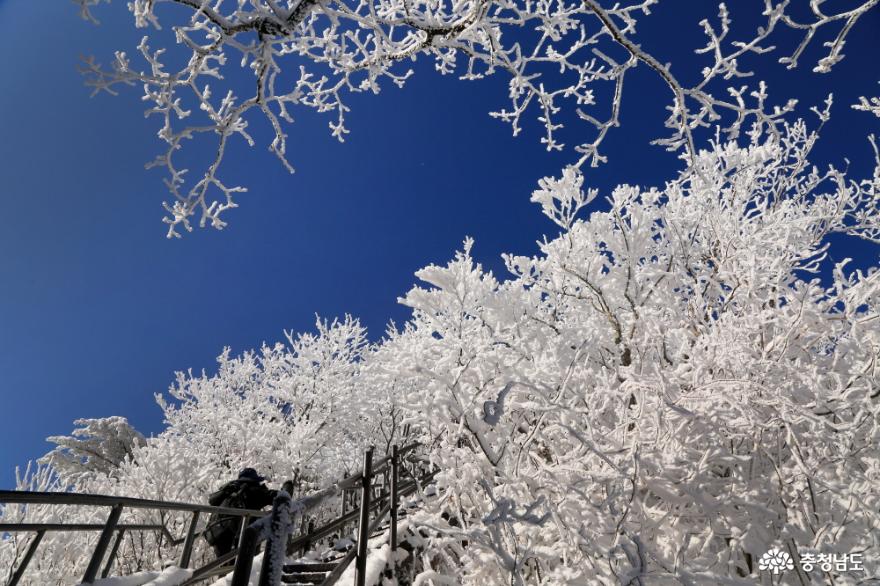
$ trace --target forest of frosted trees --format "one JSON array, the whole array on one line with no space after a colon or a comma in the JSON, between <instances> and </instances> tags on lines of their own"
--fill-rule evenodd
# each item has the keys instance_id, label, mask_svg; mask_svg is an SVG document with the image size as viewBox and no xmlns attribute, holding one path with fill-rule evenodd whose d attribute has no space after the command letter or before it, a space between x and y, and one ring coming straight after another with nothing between
<instances>
[{"instance_id":1,"label":"forest of frosted trees","mask_svg":"<svg viewBox=\"0 0 880 586\"><path fill-rule=\"evenodd\" d=\"M858 109L868 130L880 119L878 80L865 80L865 96L855 104L817 104L805 119L769 98L763 83L748 76L747 59L771 59L823 73L845 58L845 37L879 2L811 2L796 13L784 2L763 2L762 27L751 39L727 37L738 5L705 6L702 81L681 83L670 66L638 46L636 26L656 2L431 0L134 0L128 6L141 27L174 26L176 45L154 48L145 36L137 58L120 52L108 69L89 59L85 79L96 91L141 90L168 148L154 162L166 171L168 236L233 221L238 190L221 179L225 142L248 134L249 117L265 117L274 131L270 149L286 166L290 108L333 111L332 134L345 136L346 94L408 79L407 60L418 54L434 60L438 71L459 76L508 75L511 102L493 114L516 130L524 117L539 117L547 149L570 150L572 164L538 181L531 200L559 229L533 256L505 255L506 275L486 271L472 256L479 243L465 237L446 263L418 270L418 283L398 300L412 312L407 321L370 336L355 317L319 318L311 332L285 332L285 341L239 354L224 349L211 373L178 372L167 393L156 395L166 423L162 432L146 439L122 418L77 420L73 435L51 437L56 449L19 472L19 490L68 490L195 503L245 465L275 478L292 477L299 497L357 469L362 448L419 440L439 472L436 495L411 520L426 530L419 585L755 584L761 575L757 559L772 547L797 555L831 551L860 553L865 561L862 573L791 571L784 584L868 584L880 582L880 275L875 269L880 235L880 150L870 131L856 132L839 150L868 150L874 161L867 173L810 162L833 107ZM619 107L626 73L635 66L650 68L668 87L669 115L661 145L679 152L681 165L646 188L621 183L608 195L590 187L585 171L604 163L602 146L626 120ZM88 558L88 538L48 534L32 567L32 584L68 584ZM117 565L122 574L174 563L178 551L153 534L127 535ZM7 506L0 511L2 522L68 520L102 522L102 512L65 511L47 506ZM200 133L215 141L207 167L183 173L174 156ZM214 91L229 60L251 68L253 95ZM584 139L574 146L557 142L558 112L575 108ZM26 533L0 539L0 570L11 568L27 547ZM134 511L127 519L163 523L180 535L187 518ZM869 269L851 268L851 247L864 247L874 261ZM76 0L87 19L112 8L96 0ZM794 46L773 46L781 29L797 35ZM820 58L806 64L804 55L821 38ZM179 67L164 64L164 48L177 55Z\"/></svg>"}]
</instances>

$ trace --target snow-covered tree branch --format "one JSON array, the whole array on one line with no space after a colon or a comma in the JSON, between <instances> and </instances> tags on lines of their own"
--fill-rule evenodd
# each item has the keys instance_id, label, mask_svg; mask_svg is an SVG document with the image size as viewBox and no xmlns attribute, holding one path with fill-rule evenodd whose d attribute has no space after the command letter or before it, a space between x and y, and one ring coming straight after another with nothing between
<instances>
[{"instance_id":1,"label":"snow-covered tree branch","mask_svg":"<svg viewBox=\"0 0 880 586\"><path fill-rule=\"evenodd\" d=\"M572 150L573 167L595 166L607 160L600 148L610 131L625 121L622 103L626 73L640 63L654 71L669 89L669 133L655 142L696 156L695 130L721 125L730 139L744 131L776 133L797 100L787 98L781 105L772 105L764 82L744 83L752 74L745 62L747 58L777 52L777 59L791 68L796 67L816 35L827 30L835 36L813 70L827 73L842 57L847 34L879 0L866 0L841 13L827 13L824 2L810 2L811 18L802 21L790 14L788 2L764 1L764 24L747 40L731 39L731 12L721 3L717 17L701 21L708 43L696 52L709 58L695 85L688 85L675 76L663 55L646 52L638 43L637 25L660 0L645 0L611 4L597 0L521 2L478 0L358 0L353 2L305 0L198 1L194 0L137 0L128 4L138 27L172 26L176 44L154 48L146 35L137 48L138 60L120 50L108 68L89 57L83 70L93 91L115 92L125 85L141 85L150 115L161 119L160 137L168 148L150 164L167 170L166 186L174 197L166 206L169 236L180 236L180 229L191 230L193 217L199 215L199 226L224 227L224 212L237 206L235 196L246 188L227 184L219 171L231 138L256 144L248 126L258 117L267 121L273 130L269 150L292 172L288 154L289 126L297 106L333 114L330 130L341 142L348 133L346 95L355 92L379 92L383 80L401 86L412 73L406 64L421 55L432 58L439 73L457 75L462 79L477 79L499 72L509 77L510 106L491 113L519 134L523 117L533 112L545 129L542 141L548 150L564 150L559 134L565 114L574 112L586 126ZM216 141L211 161L189 182L175 155L189 142L200 137ZM250 69L255 81L252 92L245 95L225 82L235 64ZM797 46L779 50L771 44L779 28L793 29L801 38ZM85 18L96 21L93 11L100 0L75 0ZM182 61L183 67L170 67L168 63Z\"/></svg>"},{"instance_id":2,"label":"snow-covered tree branch","mask_svg":"<svg viewBox=\"0 0 880 586\"><path fill-rule=\"evenodd\" d=\"M863 96L859 98L859 103L852 106L854 109L872 113L879 117L880 117L880 97L875 97L867 98Z\"/></svg>"},{"instance_id":3,"label":"snow-covered tree branch","mask_svg":"<svg viewBox=\"0 0 880 586\"><path fill-rule=\"evenodd\" d=\"M74 430L71 436L53 436L46 439L58 445L41 460L56 471L64 483L75 484L90 476L114 474L125 461L133 458L134 450L146 443L145 437L132 427L124 417L115 416L101 419L75 419L74 424L81 427Z\"/></svg>"}]
</instances>

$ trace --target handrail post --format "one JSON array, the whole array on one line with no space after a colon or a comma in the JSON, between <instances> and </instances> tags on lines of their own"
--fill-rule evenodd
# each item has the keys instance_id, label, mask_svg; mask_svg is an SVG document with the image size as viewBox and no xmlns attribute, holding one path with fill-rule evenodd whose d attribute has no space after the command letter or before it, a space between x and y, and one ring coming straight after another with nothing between
<instances>
[{"instance_id":1,"label":"handrail post","mask_svg":"<svg viewBox=\"0 0 880 586\"><path fill-rule=\"evenodd\" d=\"M126 530L122 528L117 531L117 536L101 574L101 578L107 578L115 560Z\"/></svg>"},{"instance_id":2,"label":"handrail post","mask_svg":"<svg viewBox=\"0 0 880 586\"><path fill-rule=\"evenodd\" d=\"M342 489L341 494L342 505L341 516L343 516L346 514L347 510L348 490L346 489ZM349 475L348 472L345 472L343 478L343 479L347 479Z\"/></svg>"},{"instance_id":3,"label":"handrail post","mask_svg":"<svg viewBox=\"0 0 880 586\"><path fill-rule=\"evenodd\" d=\"M238 540L238 544L241 544L243 541L245 533L249 525L249 516L246 515L241 518Z\"/></svg>"},{"instance_id":4,"label":"handrail post","mask_svg":"<svg viewBox=\"0 0 880 586\"><path fill-rule=\"evenodd\" d=\"M361 505L357 546L355 574L355 586L365 586L366 560L368 548L369 530L369 516L373 447L369 447L364 454L362 480L362 488Z\"/></svg>"},{"instance_id":5,"label":"handrail post","mask_svg":"<svg viewBox=\"0 0 880 586\"><path fill-rule=\"evenodd\" d=\"M231 586L246 586L250 583L250 579L253 562L259 543L259 530L252 527L246 527L242 534L239 542L235 565L231 582Z\"/></svg>"},{"instance_id":6,"label":"handrail post","mask_svg":"<svg viewBox=\"0 0 880 586\"><path fill-rule=\"evenodd\" d=\"M390 517L391 521L390 536L390 548L393 553L397 548L397 534L398 512L398 484L399 480L398 469L399 463L398 444L392 445L391 466L390 493Z\"/></svg>"},{"instance_id":7,"label":"handrail post","mask_svg":"<svg viewBox=\"0 0 880 586\"><path fill-rule=\"evenodd\" d=\"M200 511L194 511L190 522L188 528L178 566L185 569L189 567L190 562L195 539L196 530L200 515Z\"/></svg>"},{"instance_id":8,"label":"handrail post","mask_svg":"<svg viewBox=\"0 0 880 586\"><path fill-rule=\"evenodd\" d=\"M17 586L18 583L23 576L25 571L36 551L45 533L44 529L36 532L36 535L29 545L27 550L19 566L15 571L8 586Z\"/></svg>"},{"instance_id":9,"label":"handrail post","mask_svg":"<svg viewBox=\"0 0 880 586\"><path fill-rule=\"evenodd\" d=\"M99 538L83 579L83 584L90 584L94 582L96 578L102 562L115 530L123 509L123 505L117 504L112 508L101 534Z\"/></svg>"},{"instance_id":10,"label":"handrail post","mask_svg":"<svg viewBox=\"0 0 880 586\"><path fill-rule=\"evenodd\" d=\"M286 551L287 539L291 529L292 521L290 517L291 509L291 499L290 494L293 490L292 483L287 481L274 499L270 521L267 544L264 550L262 564L258 582L259 586L278 586L281 582L283 567Z\"/></svg>"},{"instance_id":11,"label":"handrail post","mask_svg":"<svg viewBox=\"0 0 880 586\"><path fill-rule=\"evenodd\" d=\"M314 531L315 525L313 518L307 520L305 515L303 514L300 531L306 538L301 548L301 552L304 554L311 548L312 544L310 536Z\"/></svg>"}]
</instances>

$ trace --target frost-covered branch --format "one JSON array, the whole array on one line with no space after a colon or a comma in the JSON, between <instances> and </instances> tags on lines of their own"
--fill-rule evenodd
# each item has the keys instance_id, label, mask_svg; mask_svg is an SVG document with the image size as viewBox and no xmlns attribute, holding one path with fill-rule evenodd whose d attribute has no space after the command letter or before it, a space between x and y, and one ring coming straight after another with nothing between
<instances>
[{"instance_id":1,"label":"frost-covered branch","mask_svg":"<svg viewBox=\"0 0 880 586\"><path fill-rule=\"evenodd\" d=\"M73 421L78 428L73 431L71 436L53 436L46 439L58 446L43 457L40 462L52 467L65 484L74 484L88 477L103 475L114 475L123 463L132 459L136 449L146 444L146 438L131 426L125 418L116 416L102 419L80 419Z\"/></svg>"},{"instance_id":2,"label":"frost-covered branch","mask_svg":"<svg viewBox=\"0 0 880 586\"><path fill-rule=\"evenodd\" d=\"M766 0L764 12L767 21L748 41L729 40L731 13L721 4L717 24L701 21L709 43L697 52L713 59L694 87L681 83L662 56L644 51L637 41L636 26L659 0L639 0L613 4L599 0L519 2L508 0L330 0L251 0L246 2L181 0L136 0L128 4L139 27L159 27L160 23L172 23L176 44L153 50L145 36L136 49L144 66L135 66L127 54L119 51L107 69L90 57L82 68L95 92L114 92L126 85L140 85L150 106L146 113L162 120L159 135L168 148L150 165L165 169L172 200L165 205L169 237L191 229L194 216L200 216L199 226L225 227L224 212L237 207L236 196L246 188L229 184L219 173L231 139L239 138L252 146L256 143L248 127L256 119L266 120L271 130L269 149L290 172L288 127L298 106L332 114L330 133L342 142L348 132L346 95L355 92L378 92L383 80L401 86L413 72L405 64L422 54L431 57L438 72L475 80L499 72L508 76L510 105L491 114L512 126L514 136L522 130L523 117L533 112L544 129L542 141L548 150L562 150L563 111L574 111L587 126L572 149L577 155L574 166L596 166L606 160L600 149L608 133L626 118L621 108L626 73L640 63L654 71L670 89L669 136L658 138L657 143L696 155L694 130L722 125L731 139L747 128L751 132L778 132L784 116L794 107L794 99L780 106L769 106L766 85L728 85L751 75L741 61L775 50L768 42L780 25L802 31L804 36L791 55L780 60L793 68L818 30L837 28L837 35L815 70L827 71L843 57L842 48L851 29L879 0L868 0L846 12L825 15L821 2L810 3L814 19L804 23L787 14L788 3ZM216 143L204 168L190 183L185 180L188 170L176 161L182 148L202 148L205 141ZM249 71L255 81L244 95L242 86L229 83L235 62ZM94 20L92 10L101 0L75 0L85 18ZM165 64L173 61L186 63L172 70Z\"/></svg>"},{"instance_id":3,"label":"frost-covered branch","mask_svg":"<svg viewBox=\"0 0 880 586\"><path fill-rule=\"evenodd\" d=\"M853 109L859 110L872 113L878 117L880 117L880 97L875 97L867 98L863 96L859 98L859 103L852 105Z\"/></svg>"}]
</instances>

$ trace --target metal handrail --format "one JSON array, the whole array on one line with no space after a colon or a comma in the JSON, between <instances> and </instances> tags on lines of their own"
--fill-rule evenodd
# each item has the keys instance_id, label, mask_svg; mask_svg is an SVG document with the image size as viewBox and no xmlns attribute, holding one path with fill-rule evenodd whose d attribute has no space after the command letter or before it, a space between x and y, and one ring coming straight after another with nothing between
<instances>
[{"instance_id":1,"label":"metal handrail","mask_svg":"<svg viewBox=\"0 0 880 586\"><path fill-rule=\"evenodd\" d=\"M109 548L110 552L100 577L107 577L114 562L119 546L126 531L156 531L162 534L171 545L184 544L180 559L180 566L185 568L189 566L195 539L201 532L195 531L201 513L213 513L245 519L266 516L268 512L172 501L161 501L128 497L82 493L22 491L0 490L0 503L15 504L42 504L63 506L67 505L111 507L111 512L104 524L80 523L10 523L0 524L0 532L35 532L35 536L7 586L17 586L35 553L46 532L63 531L96 531L100 534L82 582L87 584L94 583ZM119 519L125 507L136 509L179 511L188 512L192 515L186 535L182 538L175 539L164 524L120 524Z\"/></svg>"},{"instance_id":2,"label":"metal handrail","mask_svg":"<svg viewBox=\"0 0 880 586\"><path fill-rule=\"evenodd\" d=\"M307 545L330 535L338 529L357 519L360 513L359 509L353 509L353 510L309 532L291 540L288 546L289 551L295 551L300 549ZM435 473L431 473L417 481L413 480L402 486L399 491L399 496L406 496L412 492L417 486L419 482L424 482L431 479ZM380 508L387 496L382 494L382 498L378 499L370 504L370 510L373 511Z\"/></svg>"},{"instance_id":3,"label":"metal handrail","mask_svg":"<svg viewBox=\"0 0 880 586\"><path fill-rule=\"evenodd\" d=\"M352 562L358 558L359 548L353 547L340 561L336 568L327 576L320 586L333 586ZM391 504L391 495L387 495L389 502L384 505L379 513L369 524L366 535L372 534L389 513L396 514L396 507ZM419 485L432 479L439 472L435 470L418 479L414 479L404 485L400 488L397 496L406 496L412 493ZM393 519L391 529L391 547L392 551L396 550L396 519ZM377 508L385 499L376 502L371 508ZM361 574L356 577L356 584L361 584L360 579ZM356 515L359 511L353 511Z\"/></svg>"},{"instance_id":4,"label":"metal handrail","mask_svg":"<svg viewBox=\"0 0 880 586\"><path fill-rule=\"evenodd\" d=\"M83 493L53 492L16 491L0 490L0 503L102 506L122 506L126 508L182 511L206 513L213 513L243 517L265 516L268 512L255 510L213 506L196 503L189 503L173 501L162 501L128 497L124 497Z\"/></svg>"},{"instance_id":5,"label":"metal handrail","mask_svg":"<svg viewBox=\"0 0 880 586\"><path fill-rule=\"evenodd\" d=\"M304 505L308 508L312 508L324 500L328 497L333 496L342 490L354 488L360 485L363 477L363 471L359 471L351 476L338 480L332 485L299 500L297 502ZM389 455L375 462L372 472L373 477L386 471L393 456ZM422 444L415 442L398 450L398 458L403 456L420 446ZM310 499L318 498L313 503Z\"/></svg>"},{"instance_id":6,"label":"metal handrail","mask_svg":"<svg viewBox=\"0 0 880 586\"><path fill-rule=\"evenodd\" d=\"M234 550L221 556L201 567L195 570L190 578L184 582L181 586L185 586L197 583L209 577L226 574L231 570L225 565L236 559L238 551Z\"/></svg>"},{"instance_id":7,"label":"metal handrail","mask_svg":"<svg viewBox=\"0 0 880 586\"><path fill-rule=\"evenodd\" d=\"M0 524L0 532L30 532L43 531L62 532L71 531L75 532L92 531L98 531L102 530L105 524L75 524L53 523L32 523L10 524ZM158 524L117 524L117 530L136 530L145 531L154 530L162 532L167 530L164 525Z\"/></svg>"},{"instance_id":8,"label":"metal handrail","mask_svg":"<svg viewBox=\"0 0 880 586\"><path fill-rule=\"evenodd\" d=\"M243 532L238 548L231 582L233 586L243 586L249 583L255 555L261 542L267 541L259 582L260 586L277 586L281 578L277 558L273 561L268 552L273 551L278 555L280 544L286 544L287 554L306 547L360 517L357 546L346 554L343 559L324 581L324 585L333 584L352 561L356 559L355 586L364 586L368 537L391 512L391 548L396 550L396 531L398 498L412 493L420 484L433 478L435 471L398 486L398 474L401 467L401 456L409 453L420 444L412 444L401 450L394 446L391 454L379 461L377 468L372 466L372 447L365 452L362 472L342 480L326 488L294 501L289 496L289 490L280 494L273 506L272 516L253 523ZM358 486L361 492L361 506L335 519L292 540L288 539L292 524L290 512L305 513L331 496ZM373 499L372 480L387 471L391 472L391 489ZM208 570L198 570L183 586L195 584L208 576ZM381 510L371 521L370 516L375 509ZM270 520L274 529L269 532L267 524Z\"/></svg>"},{"instance_id":9,"label":"metal handrail","mask_svg":"<svg viewBox=\"0 0 880 586\"><path fill-rule=\"evenodd\" d=\"M105 523L34 523L0 524L0 532L36 532L35 536L8 586L17 586L46 531L97 531L101 532L82 582L86 584L93 583L109 548L110 552L101 577L107 577L125 531L158 531L173 545L184 544L179 567L188 568L195 539L201 532L195 530L202 513L215 514L242 518L242 534L256 525L247 525L247 519L266 517L271 512L171 501L162 501L129 497L83 493L0 490L0 503L20 504L73 505L83 506L110 507L111 511ZM418 447L419 443L412 443L380 459L370 468L338 481L330 486L291 503L293 509L303 513L309 511L331 497L357 487L369 492L372 479L393 468L395 486L399 459ZM175 540L164 524L121 524L119 519L124 508L188 512L192 515L186 535ZM291 546L298 547L322 538L364 513L356 509L292 541ZM240 548L196 570L186 584L191 584L217 572L219 566L240 556ZM367 515L389 497L396 501L396 494L383 494L373 503L366 499ZM392 493L405 494L419 482L414 480L398 491L392 486ZM391 501L373 523L367 523L371 528L387 514L387 510L391 505ZM111 548L114 532L117 536Z\"/></svg>"}]
</instances>

